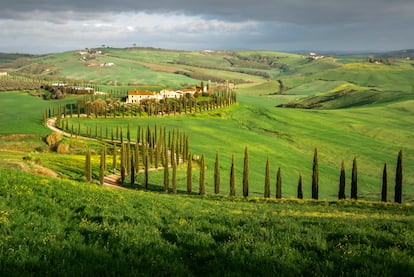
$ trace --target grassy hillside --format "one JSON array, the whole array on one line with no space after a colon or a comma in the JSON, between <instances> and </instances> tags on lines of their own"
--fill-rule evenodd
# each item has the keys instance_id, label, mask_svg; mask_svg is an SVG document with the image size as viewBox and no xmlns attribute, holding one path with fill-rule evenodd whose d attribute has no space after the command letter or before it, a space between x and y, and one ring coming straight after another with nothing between
<instances>
[{"instance_id":1,"label":"grassy hillside","mask_svg":"<svg viewBox=\"0 0 414 277\"><path fill-rule=\"evenodd\" d=\"M186 195L186 165L179 165L177 175L178 194L162 193L163 171L151 171L149 177L149 191L143 191L143 170L137 176L137 185L131 190L114 190L83 182L85 151L91 149L94 180L99 176L99 156L103 142L64 137L63 143L69 146L69 154L52 152L43 139L50 131L41 123L44 109L75 102L79 99L71 96L59 101L42 100L20 91L0 93L0 276L51 275L148 275L189 276L211 275L354 276L410 276L414 270L413 218L414 188L414 97L413 68L411 60L398 60L385 64L374 64L361 57L328 57L314 61L305 55L258 51L235 51L195 52L132 48L128 49L103 49L101 54L89 54L84 58L74 51L38 57L29 57L9 65L13 74L35 74L36 80L47 76L51 80L70 78L98 86L105 91L118 91L136 87L160 89L167 86L176 88L206 80L230 80L236 83L238 103L230 107L187 115L149 117L87 118L70 118L67 123L81 126L82 135L98 127L111 129L122 128L125 140L129 123L134 141L137 126L165 126L169 129L179 129L189 134L190 150L193 154L206 156L206 197L196 195L200 167L194 162L193 175L193 195ZM346 172L346 196L349 200L352 161L355 156L358 164L358 201L337 201L340 165L344 160ZM394 193L394 174L398 150L403 150L403 205L392 204ZM319 201L311 201L312 160L315 146L319 156ZM249 198L242 198L243 153L246 146L249 150ZM219 196L213 196L214 157L217 151L220 155L221 187ZM233 154L236 158L236 197L228 197L230 162ZM379 203L384 162L388 165L388 203ZM263 200L266 158L271 163L271 199ZM282 174L282 200L275 200L276 171L280 166ZM302 173L304 201L296 199L298 176ZM112 159L112 148L108 145L108 165ZM113 67L100 67L103 62L114 62ZM280 105L305 109L284 108Z\"/></svg>"},{"instance_id":2,"label":"grassy hillside","mask_svg":"<svg viewBox=\"0 0 414 277\"><path fill-rule=\"evenodd\" d=\"M401 148L404 152L404 201L413 201L414 175L410 169L414 163L414 146L412 142L414 117L412 106L414 95L411 90L412 79L410 74L414 71L405 60L390 65L369 63L360 58L342 58L338 60L329 57L313 61L302 55L257 51L236 51L200 52L170 51L154 49L105 49L102 54L95 56L89 61L80 61L80 55L73 52L51 55L35 61L60 67L60 75L72 73L92 78L104 78L98 71L119 72L119 83L128 82L129 75L122 75L123 70L138 66L150 75L143 74L143 85L161 88L162 84L179 86L183 75L175 74L175 70L198 71L216 76L241 78L249 83L237 84L239 105L227 109L194 115L159 118L71 119L69 123L77 127L80 122L82 132L86 134L86 128L95 129L97 124L105 128L123 127L126 135L126 126L130 124L134 131L137 126L155 125L181 129L189 134L192 153L200 155L205 153L207 165L207 192L212 194L214 159L216 151L220 152L221 163L222 193L227 195L230 163L233 153L236 158L237 183L241 184L244 147L248 146L250 154L250 192L254 197L263 195L265 162L268 156L271 162L271 175L274 180L278 167L283 171L283 197L295 197L299 171L303 175L305 197L309 198L313 150L317 146L320 156L320 198L336 199L340 165L345 160L347 181L349 185L353 157L358 159L360 198L370 200L378 200L380 195L382 167L386 161L389 167L390 196L393 195L393 177L397 153ZM41 112L36 111L52 104L21 94L1 94L4 100L0 102L4 119L1 130L2 134L23 133L35 133L43 135L48 132L41 124ZM39 154L44 163L66 176L78 179L83 169L75 169L79 156L72 161L58 155L49 157ZM266 80L259 76L235 72L248 66L252 69L274 74L274 80ZM86 67L85 64L95 60L116 62L114 67ZM149 176L154 185L162 185L163 172L155 172ZM319 108L314 110L275 108L282 104L296 107ZM18 116L8 107L21 105L27 103ZM124 89L129 87L108 85L101 85L104 90ZM162 79L152 78L151 74L161 74ZM185 187L185 177L177 185ZM76 173L71 173L65 168L70 166ZM282 71L280 64L287 66Z\"/></svg>"},{"instance_id":3,"label":"grassy hillside","mask_svg":"<svg viewBox=\"0 0 414 277\"><path fill-rule=\"evenodd\" d=\"M386 205L356 202L266 201L252 198L248 201L239 198L175 196L138 191L126 191L106 189L99 186L31 175L23 172L0 169L0 275L5 276L42 275L88 275L93 276L126 275L167 275L171 276L214 275L279 275L288 276L307 275L311 276L342 275L346 276L365 275L409 276L414 269L412 258L414 251L412 240L414 227L413 207L405 205Z\"/></svg>"}]
</instances>

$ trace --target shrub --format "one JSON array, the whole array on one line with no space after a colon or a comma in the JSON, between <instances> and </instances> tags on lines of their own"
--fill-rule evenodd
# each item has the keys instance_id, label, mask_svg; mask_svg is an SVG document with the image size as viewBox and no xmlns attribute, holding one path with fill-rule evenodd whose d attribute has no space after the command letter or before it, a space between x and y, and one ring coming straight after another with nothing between
<instances>
[{"instance_id":1,"label":"shrub","mask_svg":"<svg viewBox=\"0 0 414 277\"><path fill-rule=\"evenodd\" d=\"M56 144L62 140L62 136L61 133L55 133L57 132L50 134L47 136L46 135L46 140L45 138L47 145L48 143L48 146L52 147L56 145Z\"/></svg>"},{"instance_id":2,"label":"shrub","mask_svg":"<svg viewBox=\"0 0 414 277\"><path fill-rule=\"evenodd\" d=\"M69 153L69 146L68 144L60 143L59 143L56 148L56 152L60 154L65 154Z\"/></svg>"}]
</instances>

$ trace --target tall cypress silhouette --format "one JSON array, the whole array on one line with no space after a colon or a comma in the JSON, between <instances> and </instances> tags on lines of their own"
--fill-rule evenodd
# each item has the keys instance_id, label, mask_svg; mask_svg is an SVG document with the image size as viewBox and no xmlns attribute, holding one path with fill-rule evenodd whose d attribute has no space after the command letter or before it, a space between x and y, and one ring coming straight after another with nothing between
<instances>
[{"instance_id":1,"label":"tall cypress silhouette","mask_svg":"<svg viewBox=\"0 0 414 277\"><path fill-rule=\"evenodd\" d=\"M303 199L302 181L302 175L303 174L299 173L298 183L297 192L297 198L299 199Z\"/></svg>"},{"instance_id":2,"label":"tall cypress silhouette","mask_svg":"<svg viewBox=\"0 0 414 277\"><path fill-rule=\"evenodd\" d=\"M230 196L235 196L236 192L235 187L235 158L233 153L232 158L232 160L230 172Z\"/></svg>"},{"instance_id":3,"label":"tall cypress silhouette","mask_svg":"<svg viewBox=\"0 0 414 277\"><path fill-rule=\"evenodd\" d=\"M319 180L318 163L318 157L317 148L315 148L314 153L313 165L312 182L312 199L318 200L318 184Z\"/></svg>"},{"instance_id":4,"label":"tall cypress silhouette","mask_svg":"<svg viewBox=\"0 0 414 277\"><path fill-rule=\"evenodd\" d=\"M387 163L384 163L383 173L382 178L382 184L381 201L383 202L387 202L388 183L387 168Z\"/></svg>"},{"instance_id":5,"label":"tall cypress silhouette","mask_svg":"<svg viewBox=\"0 0 414 277\"><path fill-rule=\"evenodd\" d=\"M351 186L351 199L356 200L358 199L357 194L358 189L357 174L357 167L356 156L353 161L352 173Z\"/></svg>"},{"instance_id":6,"label":"tall cypress silhouette","mask_svg":"<svg viewBox=\"0 0 414 277\"><path fill-rule=\"evenodd\" d=\"M190 194L192 193L192 159L191 154L190 152L188 156L187 167L187 193Z\"/></svg>"},{"instance_id":7,"label":"tall cypress silhouette","mask_svg":"<svg viewBox=\"0 0 414 277\"><path fill-rule=\"evenodd\" d=\"M338 198L340 200L342 200L346 198L345 193L345 187L346 181L345 170L344 161L342 161L340 173L339 187Z\"/></svg>"},{"instance_id":8,"label":"tall cypress silhouette","mask_svg":"<svg viewBox=\"0 0 414 277\"><path fill-rule=\"evenodd\" d=\"M402 154L402 150L400 150L398 155L397 162L396 172L395 179L395 194L394 199L396 203L402 203L402 186L403 172L402 158L403 158Z\"/></svg>"},{"instance_id":9,"label":"tall cypress silhouette","mask_svg":"<svg viewBox=\"0 0 414 277\"><path fill-rule=\"evenodd\" d=\"M91 156L89 148L86 153L85 164L85 176L88 182L91 182L92 180L91 163Z\"/></svg>"},{"instance_id":10,"label":"tall cypress silhouette","mask_svg":"<svg viewBox=\"0 0 414 277\"><path fill-rule=\"evenodd\" d=\"M204 153L201 157L200 165L200 169L199 186L199 195L205 195L206 191L205 190L205 164Z\"/></svg>"},{"instance_id":11,"label":"tall cypress silhouette","mask_svg":"<svg viewBox=\"0 0 414 277\"><path fill-rule=\"evenodd\" d=\"M249 173L248 156L248 149L246 145L245 149L244 158L244 162L243 179L243 195L244 197L248 197L249 191Z\"/></svg>"},{"instance_id":12,"label":"tall cypress silhouette","mask_svg":"<svg viewBox=\"0 0 414 277\"><path fill-rule=\"evenodd\" d=\"M269 198L270 196L270 162L268 157L266 162L265 177L265 185L264 196L265 198Z\"/></svg>"},{"instance_id":13,"label":"tall cypress silhouette","mask_svg":"<svg viewBox=\"0 0 414 277\"><path fill-rule=\"evenodd\" d=\"M219 194L220 190L220 171L219 158L219 154L220 153L216 152L215 168L214 175L214 188L215 194Z\"/></svg>"},{"instance_id":14,"label":"tall cypress silhouette","mask_svg":"<svg viewBox=\"0 0 414 277\"><path fill-rule=\"evenodd\" d=\"M279 166L277 173L276 180L276 198L280 199L282 196L282 183L281 170Z\"/></svg>"},{"instance_id":15,"label":"tall cypress silhouette","mask_svg":"<svg viewBox=\"0 0 414 277\"><path fill-rule=\"evenodd\" d=\"M175 194L177 193L177 172L176 174L177 170L177 165L174 159L173 158L172 173L172 193Z\"/></svg>"}]
</instances>

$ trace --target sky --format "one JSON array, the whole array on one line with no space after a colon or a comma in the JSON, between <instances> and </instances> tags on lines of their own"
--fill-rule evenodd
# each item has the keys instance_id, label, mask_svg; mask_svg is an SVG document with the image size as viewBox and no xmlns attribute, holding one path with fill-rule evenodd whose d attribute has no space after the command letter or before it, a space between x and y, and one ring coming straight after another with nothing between
<instances>
[{"instance_id":1,"label":"sky","mask_svg":"<svg viewBox=\"0 0 414 277\"><path fill-rule=\"evenodd\" d=\"M106 46L121 48L135 46L185 50L268 50L293 52L302 51L324 52L335 51L351 52L400 50L414 48L414 0L408 0L169 0L0 0L0 52L40 54Z\"/></svg>"}]
</instances>

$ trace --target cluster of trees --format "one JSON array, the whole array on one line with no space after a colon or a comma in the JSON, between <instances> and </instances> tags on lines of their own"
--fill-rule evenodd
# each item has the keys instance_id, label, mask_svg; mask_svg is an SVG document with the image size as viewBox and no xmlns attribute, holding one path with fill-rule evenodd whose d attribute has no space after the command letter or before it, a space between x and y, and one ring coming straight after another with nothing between
<instances>
[{"instance_id":1,"label":"cluster of trees","mask_svg":"<svg viewBox=\"0 0 414 277\"><path fill-rule=\"evenodd\" d=\"M4 91L23 90L39 90L41 85L41 83L37 80L20 77L18 77L13 75L11 76L1 76L0 79L0 91Z\"/></svg>"},{"instance_id":2,"label":"cluster of trees","mask_svg":"<svg viewBox=\"0 0 414 277\"><path fill-rule=\"evenodd\" d=\"M114 140L112 150L112 170L120 172L122 184L126 181L127 176L129 176L131 186L135 185L136 176L143 168L144 180L144 185L147 190L148 186L148 172L151 167L157 169L161 167L164 169L164 190L168 192L169 186L169 168L172 168L173 174L173 192L176 191L176 169L179 164L192 159L192 155L189 152L189 142L188 135L180 130L168 130L164 127L159 127L155 126L151 129L149 125L147 128L137 127L137 140L133 142L130 138L130 128L128 124L127 141L123 139L122 129L120 129L120 140ZM107 169L106 161L107 147L104 145L101 152L99 181L103 185L103 177ZM91 165L90 158L90 151L88 150L86 154L85 175L88 181L92 181Z\"/></svg>"},{"instance_id":3,"label":"cluster of trees","mask_svg":"<svg viewBox=\"0 0 414 277\"><path fill-rule=\"evenodd\" d=\"M212 110L222 108L233 104L237 101L236 94L232 91L227 92L217 92L209 96L203 97L185 97L178 99L166 99L160 102L152 101L144 101L140 103L125 103L116 98L112 98L102 99L94 95L86 96L75 104L68 104L64 106L59 106L57 109L51 108L46 109L43 114L43 119L45 123L48 118L56 116L58 126L60 126L62 118L69 117L81 117L82 114L86 114L87 117L102 117L106 118L111 117L132 117L155 116L161 116L171 114L186 114ZM71 129L65 128L69 131Z\"/></svg>"}]
</instances>

